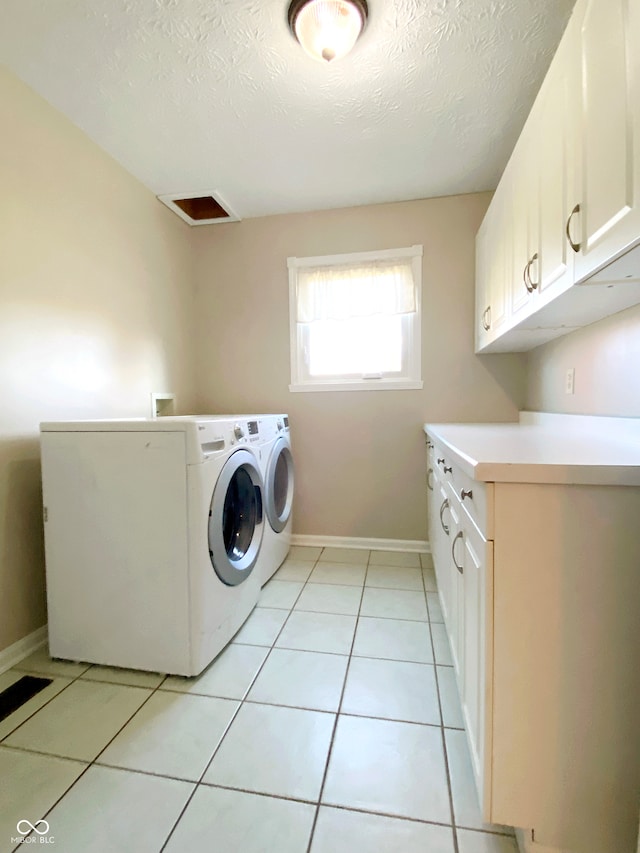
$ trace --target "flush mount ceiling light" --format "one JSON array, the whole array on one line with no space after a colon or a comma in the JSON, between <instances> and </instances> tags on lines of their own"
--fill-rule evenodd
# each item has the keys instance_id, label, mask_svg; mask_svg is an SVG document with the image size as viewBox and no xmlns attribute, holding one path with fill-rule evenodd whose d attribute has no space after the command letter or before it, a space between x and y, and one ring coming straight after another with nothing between
<instances>
[{"instance_id":1,"label":"flush mount ceiling light","mask_svg":"<svg viewBox=\"0 0 640 853\"><path fill-rule=\"evenodd\" d=\"M288 15L289 25L294 35L308 55L317 60L329 62L344 56L352 49L366 22L368 14L367 0L293 0L289 6Z\"/></svg>"}]
</instances>

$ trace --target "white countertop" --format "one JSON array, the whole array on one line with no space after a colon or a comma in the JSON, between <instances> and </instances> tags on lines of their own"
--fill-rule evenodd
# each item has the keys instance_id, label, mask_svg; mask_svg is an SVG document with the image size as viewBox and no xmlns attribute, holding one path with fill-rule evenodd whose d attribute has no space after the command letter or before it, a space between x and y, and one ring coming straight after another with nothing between
<instances>
[{"instance_id":1,"label":"white countertop","mask_svg":"<svg viewBox=\"0 0 640 853\"><path fill-rule=\"evenodd\" d=\"M522 412L518 423L478 424L425 424L424 429L427 434L452 454L453 459L466 474L476 480L488 482L520 482L640 486L640 418L616 418L573 415L556 415Z\"/></svg>"}]
</instances>

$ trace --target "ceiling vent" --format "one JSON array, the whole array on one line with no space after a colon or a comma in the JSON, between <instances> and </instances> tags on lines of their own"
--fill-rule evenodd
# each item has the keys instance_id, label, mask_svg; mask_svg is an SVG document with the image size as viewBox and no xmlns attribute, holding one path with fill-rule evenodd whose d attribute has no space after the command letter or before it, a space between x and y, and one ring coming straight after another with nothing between
<instances>
[{"instance_id":1,"label":"ceiling vent","mask_svg":"<svg viewBox=\"0 0 640 853\"><path fill-rule=\"evenodd\" d=\"M239 217L228 206L217 191L204 191L197 193L180 193L158 196L158 199L168 207L189 225L194 226L239 221Z\"/></svg>"}]
</instances>

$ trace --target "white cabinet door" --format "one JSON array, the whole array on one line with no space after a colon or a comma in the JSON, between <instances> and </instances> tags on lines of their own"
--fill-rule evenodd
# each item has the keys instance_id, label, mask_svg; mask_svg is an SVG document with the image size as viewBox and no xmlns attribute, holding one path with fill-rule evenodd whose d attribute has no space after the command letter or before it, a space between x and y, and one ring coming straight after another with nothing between
<instances>
[{"instance_id":1,"label":"white cabinet door","mask_svg":"<svg viewBox=\"0 0 640 853\"><path fill-rule=\"evenodd\" d=\"M507 188L501 184L496 191L477 237L476 250L476 274L477 278L476 305L476 347L478 351L496 338L508 320L509 308L508 282L512 255L509 227L511 220Z\"/></svg>"},{"instance_id":2,"label":"white cabinet door","mask_svg":"<svg viewBox=\"0 0 640 853\"><path fill-rule=\"evenodd\" d=\"M464 608L464 580L460 562L463 558L463 546L464 534L462 528L461 510L458 501L454 498L450 498L449 503L450 528L447 558L449 590L449 621L447 625L455 671L457 678L460 695L464 695L464 644L465 631Z\"/></svg>"},{"instance_id":3,"label":"white cabinet door","mask_svg":"<svg viewBox=\"0 0 640 853\"><path fill-rule=\"evenodd\" d=\"M491 224L488 212L476 237L476 275L475 308L475 351L481 351L491 340L490 309L490 293L489 274L493 245L489 242Z\"/></svg>"},{"instance_id":4,"label":"white cabinet door","mask_svg":"<svg viewBox=\"0 0 640 853\"><path fill-rule=\"evenodd\" d=\"M566 224L571 212L576 192L578 167L573 149L573 128L579 121L579 109L574 102L580 79L580 53L579 49L580 17L576 14L570 23L551 65L515 150L512 165L515 175L509 180L513 186L514 202L513 206L514 262L512 288L512 315L518 322L537 311L540 306L571 286L574 280L574 256L566 232Z\"/></svg>"},{"instance_id":5,"label":"white cabinet door","mask_svg":"<svg viewBox=\"0 0 640 853\"><path fill-rule=\"evenodd\" d=\"M537 144L535 151L535 170L538 176L539 220L539 237L538 256L531 264L529 275L532 284L545 301L573 285L575 254L572 250L566 232L566 225L575 202L578 165L573 147L574 127L579 120L579 111L575 105L575 92L579 88L580 74L579 39L579 18L571 21L554 59L536 102Z\"/></svg>"},{"instance_id":6,"label":"white cabinet door","mask_svg":"<svg viewBox=\"0 0 640 853\"><path fill-rule=\"evenodd\" d=\"M491 334L494 338L507 321L509 312L509 302L507 289L508 271L511 261L511 244L506 194L498 188L491 203L495 206L495 213L491 221L491 232L490 243L494 246L489 265L489 316Z\"/></svg>"},{"instance_id":7,"label":"white cabinet door","mask_svg":"<svg viewBox=\"0 0 640 853\"><path fill-rule=\"evenodd\" d=\"M581 32L581 61L582 73L581 90L575 93L581 107L578 126L578 146L581 157L581 176L580 211L573 226L580 234L580 250L576 258L577 279L581 279L640 238L640 140L640 85L637 54L639 49L638 0L585 0Z\"/></svg>"},{"instance_id":8,"label":"white cabinet door","mask_svg":"<svg viewBox=\"0 0 640 853\"><path fill-rule=\"evenodd\" d=\"M463 569L463 602L464 624L463 640L464 648L461 658L463 665L462 687L461 691L463 710L473 769L483 813L488 820L491 763L490 720L492 697L492 650L493 628L492 612L493 592L493 542L484 540L472 524L466 521L460 543L454 550L455 559Z\"/></svg>"},{"instance_id":9,"label":"white cabinet door","mask_svg":"<svg viewBox=\"0 0 640 853\"><path fill-rule=\"evenodd\" d=\"M442 572L441 561L438 556L441 550L439 523L438 517L439 509L439 491L438 487L439 483L435 468L433 454L429 453L428 460L427 481L428 519L428 537L436 574L438 585Z\"/></svg>"},{"instance_id":10,"label":"white cabinet door","mask_svg":"<svg viewBox=\"0 0 640 853\"><path fill-rule=\"evenodd\" d=\"M541 129L537 120L537 116L532 114L519 141L510 165L511 171L505 174L507 185L511 192L511 243L512 249L509 284L511 294L510 309L510 320L517 321L535 311L537 301L535 287L532 283L532 268L535 264L537 275L537 264L540 256L539 185L538 160L536 154Z\"/></svg>"},{"instance_id":11,"label":"white cabinet door","mask_svg":"<svg viewBox=\"0 0 640 853\"><path fill-rule=\"evenodd\" d=\"M523 274L529 258L528 222L529 218L528 206L532 196L529 186L532 182L526 148L521 138L510 165L512 169L503 176L509 192L511 205L511 229L512 247L509 286L511 294L511 317L519 318L528 312L531 294L526 288Z\"/></svg>"},{"instance_id":12,"label":"white cabinet door","mask_svg":"<svg viewBox=\"0 0 640 853\"><path fill-rule=\"evenodd\" d=\"M443 614L446 623L449 624L451 609L451 587L449 565L449 545L451 530L450 500L442 482L436 478L434 488L434 511L435 543L434 564L436 571L436 577Z\"/></svg>"}]
</instances>

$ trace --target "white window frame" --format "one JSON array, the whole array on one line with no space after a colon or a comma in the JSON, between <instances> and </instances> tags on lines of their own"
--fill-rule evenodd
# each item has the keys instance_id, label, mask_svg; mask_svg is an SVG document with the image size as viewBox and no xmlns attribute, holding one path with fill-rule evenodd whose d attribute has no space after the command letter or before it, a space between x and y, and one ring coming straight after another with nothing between
<instances>
[{"instance_id":1,"label":"white window frame","mask_svg":"<svg viewBox=\"0 0 640 853\"><path fill-rule=\"evenodd\" d=\"M366 252L309 257L288 257L289 279L291 383L288 388L292 392L349 391L402 390L418 390L424 388L421 376L422 281L422 267L423 245L416 245L409 247ZM380 376L349 378L344 377L314 378L308 376L304 361L304 342L302 324L297 323L297 291L298 269L325 266L336 266L374 261L388 261L411 258L416 297L416 312L403 317L403 337L407 350L407 373L400 377Z\"/></svg>"}]
</instances>

